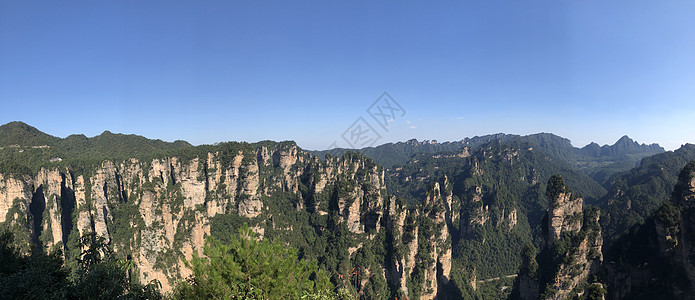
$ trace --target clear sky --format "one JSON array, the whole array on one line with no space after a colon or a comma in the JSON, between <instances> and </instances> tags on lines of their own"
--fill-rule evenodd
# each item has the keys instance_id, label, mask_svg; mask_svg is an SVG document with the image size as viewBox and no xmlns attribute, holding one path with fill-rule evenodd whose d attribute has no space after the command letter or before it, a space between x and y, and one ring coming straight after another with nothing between
<instances>
[{"instance_id":1,"label":"clear sky","mask_svg":"<svg viewBox=\"0 0 695 300\"><path fill-rule=\"evenodd\" d=\"M671 150L686 142L695 143L695 1L594 1L590 0L500 1L21 1L4 0L0 2L0 124L20 120L58 137L80 132L92 137L106 130L172 141L179 138L197 144L226 141L293 140L306 149L326 149L332 144L347 147L342 135L357 122L369 123L381 138L375 144L411 139L459 140L465 137L499 132L521 134L550 132L569 138L576 147L592 142L611 144L625 134L642 143L656 142ZM402 109L393 115L386 130L366 110L386 91Z\"/></svg>"}]
</instances>

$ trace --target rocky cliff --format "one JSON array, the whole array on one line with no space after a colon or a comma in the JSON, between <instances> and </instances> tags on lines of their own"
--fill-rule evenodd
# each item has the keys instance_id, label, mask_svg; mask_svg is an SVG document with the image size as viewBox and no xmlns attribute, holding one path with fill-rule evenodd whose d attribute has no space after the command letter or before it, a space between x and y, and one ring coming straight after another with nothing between
<instances>
[{"instance_id":1,"label":"rocky cliff","mask_svg":"<svg viewBox=\"0 0 695 300\"><path fill-rule=\"evenodd\" d=\"M452 223L456 218L457 211L452 208L452 188L446 176L441 182L435 182L430 189L424 204L418 213L421 219L418 234L421 241L418 245L416 255L419 259L427 262L418 269L411 270L421 272L423 280L421 283L415 282L421 285L421 292L420 299L433 299L439 291L440 286L444 285L449 281L451 269L452 259L451 239L450 232Z\"/></svg>"},{"instance_id":2,"label":"rocky cliff","mask_svg":"<svg viewBox=\"0 0 695 300\"><path fill-rule=\"evenodd\" d=\"M427 197L424 203L415 209L407 210L402 201L396 201L395 197L389 203L387 224L392 245L395 251L388 270L389 275L389 284L397 289L397 297L401 298L422 299L435 299L449 280L452 267L452 255L451 238L452 222L458 222L459 213L458 204L453 202L453 194L448 180L445 176L441 181L435 182L429 187Z\"/></svg>"},{"instance_id":3,"label":"rocky cliff","mask_svg":"<svg viewBox=\"0 0 695 300\"><path fill-rule=\"evenodd\" d=\"M607 249L601 252L602 240L598 208L584 209L581 229L577 230L572 217L570 222L554 222L552 216L566 220L581 202L580 198L567 197L567 189L562 185L557 185L555 201L549 210L547 220L546 241L538 256L525 254L516 287L515 297L523 299L564 299L578 297L588 299L689 299L695 291L695 210L695 161L690 161L681 171L670 200L665 201L644 223L632 226L628 233L620 237ZM566 213L552 213L562 210Z\"/></svg>"},{"instance_id":4,"label":"rocky cliff","mask_svg":"<svg viewBox=\"0 0 695 300\"><path fill-rule=\"evenodd\" d=\"M402 201L386 193L383 168L359 154L348 153L341 157L328 156L323 161L302 151L293 143L262 142L256 145L229 143L178 156L157 157L146 160L139 159L105 160L76 168L68 166L43 167L33 176L0 174L0 217L3 224L12 226L19 244L37 244L48 252L60 250L68 260L80 255L78 238L91 234L103 237L118 255L134 262L140 282L159 281L165 291L170 290L177 281L191 274L185 263L195 253L201 254L205 239L215 231L233 230L221 225L225 219L248 223L261 239L266 236L291 242L310 257L314 256L337 271L335 282L353 285L352 277L341 269L343 264L362 270L353 291L361 293L387 282L405 295L414 294L425 300L436 297L441 285L448 283L452 260L450 229L458 221L459 207L453 201L451 185L446 178L432 185L423 206L409 211ZM390 258L372 265L363 263L360 257L384 247L383 240L403 250ZM344 243L337 256L345 255L341 264L331 267L329 254L317 254ZM311 236L326 240L328 249L312 249Z\"/></svg>"},{"instance_id":5,"label":"rocky cliff","mask_svg":"<svg viewBox=\"0 0 695 300\"><path fill-rule=\"evenodd\" d=\"M145 283L156 278L168 291L176 281L191 274L184 263L195 252L201 253L205 238L210 232L211 219L218 215L235 215L247 221L261 237L268 232L294 231L293 227L284 225L283 210L288 208L277 201L283 201L296 211L319 215L335 214L339 223L346 224L349 232L360 236L381 231L383 208L388 206L384 185L383 169L362 156L349 154L341 158L330 157L324 162L303 152L292 143L268 143L255 145L231 143L187 157L162 157L144 161L136 159L108 160L77 170L65 167L42 168L33 176L16 176L12 174L0 174L0 222L12 226L27 242L32 239L47 251L59 249L65 253L75 253L79 237L92 233L102 237L121 255L133 261L138 268L140 280Z\"/></svg>"},{"instance_id":6,"label":"rocky cliff","mask_svg":"<svg viewBox=\"0 0 695 300\"><path fill-rule=\"evenodd\" d=\"M689 299L695 292L695 226L695 208L693 200L695 193L695 160L685 166L680 173L671 200L664 202L658 210L642 224L634 226L629 233L616 241L606 254L609 263L604 266L609 285L608 296L613 299L657 298L662 299Z\"/></svg>"},{"instance_id":7,"label":"rocky cliff","mask_svg":"<svg viewBox=\"0 0 695 300\"><path fill-rule=\"evenodd\" d=\"M550 202L549 208L545 218L545 226L544 244L539 254L535 257L528 255L524 258L517 285L518 291L517 296L522 299L568 299L582 296L592 288L602 288L602 284L590 282L589 276L599 271L603 260L602 249L603 241L599 224L600 211L594 207L584 210L582 198L573 194L571 190L565 185L561 176L557 175L549 179L546 193Z\"/></svg>"}]
</instances>

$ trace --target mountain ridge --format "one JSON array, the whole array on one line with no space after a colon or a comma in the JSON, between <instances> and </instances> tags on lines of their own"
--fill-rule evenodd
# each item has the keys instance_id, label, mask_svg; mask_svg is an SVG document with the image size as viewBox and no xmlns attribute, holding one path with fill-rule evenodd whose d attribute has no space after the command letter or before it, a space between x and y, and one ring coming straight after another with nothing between
<instances>
[{"instance_id":1,"label":"mountain ridge","mask_svg":"<svg viewBox=\"0 0 695 300\"><path fill-rule=\"evenodd\" d=\"M122 138L141 138L147 140L173 144L175 143L192 145L186 141L180 140L176 140L172 142L167 142L160 139L152 139L140 135L134 134L113 133L108 130L104 130L101 134L89 137L81 133L77 133L71 134L64 138L57 137L46 133L26 123L19 121L13 121L0 126L0 147L4 147L12 145L29 146L41 146L38 144L49 145L66 140L85 139L92 141L96 139L104 139L115 136ZM38 140L31 139L33 137Z\"/></svg>"},{"instance_id":2,"label":"mountain ridge","mask_svg":"<svg viewBox=\"0 0 695 300\"><path fill-rule=\"evenodd\" d=\"M649 144L639 143L624 135L613 144L600 146L594 141L581 148L574 147L569 139L551 133L541 132L536 134L522 135L498 133L479 136L467 137L457 141L438 142L437 140L424 140L420 141L414 138L406 141L401 141L394 143L386 143L376 146L357 149L343 148L337 148L326 150L305 150L324 158L325 154L342 153L349 151L364 152L370 152L370 149L404 145L416 147L423 147L424 152L433 152L456 151L463 147L476 147L494 140L507 141L512 139L521 138L536 140L539 145L543 147L549 144L559 144L564 147L571 148L583 152L593 152L608 153L632 153L647 149L651 151L664 152L664 148L655 143ZM172 142L168 142L158 139L153 139L134 134L113 133L107 129L98 135L91 137L78 133L72 134L64 138L57 137L43 132L35 127L20 121L13 121L0 126L0 148L13 145L30 146L50 145L62 141L79 139L91 141L116 138L127 139L139 139L179 145L194 146L185 140L176 140ZM420 151L413 151L414 154Z\"/></svg>"},{"instance_id":3,"label":"mountain ridge","mask_svg":"<svg viewBox=\"0 0 695 300\"><path fill-rule=\"evenodd\" d=\"M590 177L600 184L605 185L607 180L615 174L625 172L638 165L642 158L666 151L657 144L639 144L626 135L622 137L612 145L599 146L594 142L582 148L574 147L569 139L550 133L539 133L522 136L511 134L497 133L488 135L469 137L453 142L438 142L434 140L423 140L411 139L404 142L390 143L359 149L337 149L318 151L306 151L324 160L327 155L340 156L350 151L362 153L387 169L407 163L415 154L422 153L456 152L466 148L477 148L493 141L507 143L515 141L526 142L568 162L572 166ZM148 159L154 154L158 156L175 153L187 148L196 147L205 147L210 145L194 146L185 141L166 142L158 139L150 139L139 135L115 133L106 130L99 135L90 138L82 134L73 134L63 138L55 137L44 133L25 123L16 121L0 126L0 148L21 146L30 147L34 156L26 159L34 160L32 170L36 171L39 166L45 166L47 162L59 160L69 157L76 159L97 161L101 159L121 157L134 157ZM0 158L10 156L16 160L21 160L23 155L0 153ZM36 151L35 147L44 147L50 148Z\"/></svg>"},{"instance_id":4,"label":"mountain ridge","mask_svg":"<svg viewBox=\"0 0 695 300\"><path fill-rule=\"evenodd\" d=\"M404 142L388 143L374 147L370 147L359 149L345 149L339 148L321 151L308 151L324 159L326 154L338 156L350 151L359 152L373 159L378 163L388 169L405 164L415 156L422 153L459 152L465 148L474 149L495 141L510 143L516 141L529 144L567 162L593 179L600 184L605 184L607 179L618 173L625 172L638 165L642 158L652 155L665 152L665 149L657 144L639 144L626 136L622 137L612 145L599 146L594 142L582 148L574 147L569 139L550 133L538 133L524 136L500 133L466 138L456 142L438 142L434 140L425 140L421 142L415 139Z\"/></svg>"}]
</instances>

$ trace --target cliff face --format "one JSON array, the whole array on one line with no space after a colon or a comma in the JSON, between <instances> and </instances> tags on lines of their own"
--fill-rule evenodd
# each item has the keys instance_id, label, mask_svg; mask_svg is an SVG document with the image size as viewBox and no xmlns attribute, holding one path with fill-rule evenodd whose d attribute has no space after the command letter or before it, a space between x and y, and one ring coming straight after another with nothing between
<instances>
[{"instance_id":1,"label":"cliff face","mask_svg":"<svg viewBox=\"0 0 695 300\"><path fill-rule=\"evenodd\" d=\"M648 297L658 298L687 299L695 292L695 223L695 172L695 161L687 164L681 172L674 190L671 201L666 201L642 226L634 226L629 234L616 241L606 255L613 262L605 266L609 284L609 297L615 299L649 298Z\"/></svg>"},{"instance_id":2,"label":"cliff face","mask_svg":"<svg viewBox=\"0 0 695 300\"><path fill-rule=\"evenodd\" d=\"M390 272L391 273L390 284L398 288L398 298L435 299L449 281L452 268L452 248L451 244L453 229L452 224L458 221L459 209L453 200L452 187L447 177L443 177L441 181L434 183L428 190L426 199L422 206L407 212L401 205L391 202L389 209L389 227L393 235L394 244L396 249Z\"/></svg>"},{"instance_id":3,"label":"cliff face","mask_svg":"<svg viewBox=\"0 0 695 300\"><path fill-rule=\"evenodd\" d=\"M32 187L30 178L14 178L13 176L0 174L0 223L12 229L15 233L16 246L25 254L29 253L30 248L29 246L32 241L31 232L33 225L33 219L29 211L32 203ZM39 205L39 201L35 201L34 205Z\"/></svg>"},{"instance_id":4,"label":"cliff face","mask_svg":"<svg viewBox=\"0 0 695 300\"><path fill-rule=\"evenodd\" d=\"M67 253L77 248L78 237L93 233L104 238L118 254L134 261L142 283L157 279L165 291L170 289L176 281L191 274L184 263L196 252L200 254L206 237L211 233L211 220L218 215L235 215L248 223L261 238L270 230L275 235L296 234L293 227L284 223L283 210L331 218L335 215L336 225L344 224L350 233L350 240L355 246L349 251L352 256L363 244L387 228L403 228L406 213L393 197L386 197L383 169L361 155L348 154L341 158L329 157L325 162L308 155L291 143L267 143L256 147L232 146L190 158L166 157L143 161L137 159L107 160L79 172L66 168L42 169L34 176L17 177L0 173L0 222L12 225L28 245L31 238L47 250L60 249ZM382 262L381 271L368 270L367 282L370 276L379 276L383 282L388 275L394 282L406 282L409 272L395 270L390 263ZM451 250L440 247L441 263L445 268L442 279L447 277L450 264ZM450 215L443 211L431 214L438 224L446 222ZM438 246L446 243L446 232L440 239L432 242ZM437 275L434 267L427 271ZM437 202L445 201L437 194ZM436 294L436 279L433 287Z\"/></svg>"},{"instance_id":5,"label":"cliff face","mask_svg":"<svg viewBox=\"0 0 695 300\"><path fill-rule=\"evenodd\" d=\"M26 215L30 203L31 195L29 187L25 184L26 180L21 178L19 179L8 176L7 177L0 173L0 222L11 221L16 221L17 219ZM16 211L13 214L7 215L14 207ZM22 211L24 215L19 215Z\"/></svg>"},{"instance_id":6,"label":"cliff face","mask_svg":"<svg viewBox=\"0 0 695 300\"><path fill-rule=\"evenodd\" d=\"M603 261L602 249L603 243L599 221L600 212L597 208L583 209L583 198L575 197L560 177L556 175L550 178L547 193L550 203L546 218L545 243L538 256L523 258L530 261L522 261L522 269L519 275L518 287L520 299L567 299L580 296L588 292L587 286L592 286L588 281L590 275L598 272ZM531 265L538 266L533 268L527 267ZM596 287L601 287L599 282Z\"/></svg>"},{"instance_id":7,"label":"cliff face","mask_svg":"<svg viewBox=\"0 0 695 300\"><path fill-rule=\"evenodd\" d=\"M577 234L575 238L579 238L578 245L576 240L569 240L570 244L570 249L564 253L563 261L557 267L556 273L550 281L550 288L546 290L545 299L568 299L586 293L585 288L581 287L582 284L587 283L590 275L598 272L603 260L601 249L603 241L601 234L600 228L598 227L599 215L598 211L593 211L584 216L584 225L581 230L569 231L573 234ZM562 251L556 248L556 253L563 255Z\"/></svg>"},{"instance_id":8,"label":"cliff face","mask_svg":"<svg viewBox=\"0 0 695 300\"><path fill-rule=\"evenodd\" d=\"M558 236L554 233L560 231L559 238L550 243L546 243L540 254L533 259L526 259L522 266L517 287L519 291L516 295L523 299L547 298L552 299L565 299L580 295L592 298L601 298L605 296L610 299L690 299L695 291L695 204L695 160L685 166L680 173L670 201L666 201L642 224L633 226L628 233L618 239L602 253L601 249L603 240L598 222L599 213L597 209L584 210L581 227L578 231L574 230L575 226L564 226L565 222L554 222L548 217L547 240ZM597 272L603 283L585 281L590 275ZM535 268L527 267L537 263L539 272L532 272ZM561 201L559 207L569 207ZM552 210L557 210L557 206L549 211L550 217ZM565 208L564 211L573 211Z\"/></svg>"},{"instance_id":9,"label":"cliff face","mask_svg":"<svg viewBox=\"0 0 695 300\"><path fill-rule=\"evenodd\" d=\"M482 201L482 191L480 187L474 186L472 194L470 198L470 202L473 209L468 210L463 212L463 216L460 221L461 234L470 234L476 226L480 226L485 225L489 218L489 206L485 205Z\"/></svg>"},{"instance_id":10,"label":"cliff face","mask_svg":"<svg viewBox=\"0 0 695 300\"><path fill-rule=\"evenodd\" d=\"M571 192L563 192L555 196L550 201L550 206L548 210L548 219L547 228L549 236L546 239L549 245L552 245L552 242L560 238L563 232L578 232L581 228L581 220L583 205L583 198L573 199Z\"/></svg>"},{"instance_id":11,"label":"cliff face","mask_svg":"<svg viewBox=\"0 0 695 300\"><path fill-rule=\"evenodd\" d=\"M451 237L449 233L453 218L452 203L453 196L448 178L444 177L441 184L436 182L427 196L423 211L426 216L433 221L433 228L423 233L423 238L426 238L428 242L427 248L432 249L432 253L422 253L419 255L431 255L434 263L427 266L424 271L424 278L423 293L420 299L432 299L436 296L440 286L445 284L449 281L452 261Z\"/></svg>"},{"instance_id":12,"label":"cliff face","mask_svg":"<svg viewBox=\"0 0 695 300\"><path fill-rule=\"evenodd\" d=\"M695 204L695 163L690 161L683 169L680 173L677 183L674 188L673 201L683 206Z\"/></svg>"}]
</instances>

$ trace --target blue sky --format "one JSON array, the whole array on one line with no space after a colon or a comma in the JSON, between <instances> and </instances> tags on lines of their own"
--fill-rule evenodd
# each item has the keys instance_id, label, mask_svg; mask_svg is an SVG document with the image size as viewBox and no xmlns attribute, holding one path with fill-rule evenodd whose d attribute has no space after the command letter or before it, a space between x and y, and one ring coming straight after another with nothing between
<instances>
[{"instance_id":1,"label":"blue sky","mask_svg":"<svg viewBox=\"0 0 695 300\"><path fill-rule=\"evenodd\" d=\"M348 146L342 135L361 116L381 137L376 144L411 139L459 140L465 137L499 132L521 134L551 132L571 139L576 147L592 142L611 144L625 134L642 143L656 142L670 150L695 140L695 1L534 1L78 1L6 1L0 1L0 124L18 119L60 138L76 132L94 136L106 130L172 141L180 138L196 144L226 141L293 140L306 149L325 149L331 145ZM384 92L388 92L406 113L395 114L387 129L378 126L366 110Z\"/></svg>"}]
</instances>

